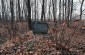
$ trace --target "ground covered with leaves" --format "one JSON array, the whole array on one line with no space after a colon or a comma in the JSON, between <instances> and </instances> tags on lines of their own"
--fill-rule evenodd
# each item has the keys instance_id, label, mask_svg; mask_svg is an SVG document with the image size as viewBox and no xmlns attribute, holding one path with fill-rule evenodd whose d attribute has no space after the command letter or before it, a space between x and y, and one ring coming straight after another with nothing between
<instances>
[{"instance_id":1,"label":"ground covered with leaves","mask_svg":"<svg viewBox=\"0 0 85 55\"><path fill-rule=\"evenodd\" d=\"M41 35L36 34L35 36L32 32L33 31L27 31L27 27L26 23L20 24L22 23L18 23L15 27L17 27L13 30L12 31L10 28L9 22L7 25L7 23L3 25L4 24L0 24L0 55L85 55L85 29L84 25L82 21L76 21L72 23L70 27L67 27L67 26L66 22L64 22L60 25L54 25L54 23L50 23L49 21L48 25L49 23L49 29L48 34L44 35L41 34ZM13 34L16 34L15 36L11 35ZM13 33L11 32L13 31Z\"/></svg>"}]
</instances>

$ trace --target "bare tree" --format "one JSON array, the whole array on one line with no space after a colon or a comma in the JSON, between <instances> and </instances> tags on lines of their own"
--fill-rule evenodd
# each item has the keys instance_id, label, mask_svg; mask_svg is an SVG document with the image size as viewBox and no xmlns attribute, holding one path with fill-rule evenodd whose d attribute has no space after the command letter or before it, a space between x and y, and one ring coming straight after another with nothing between
<instances>
[{"instance_id":1,"label":"bare tree","mask_svg":"<svg viewBox=\"0 0 85 55\"><path fill-rule=\"evenodd\" d=\"M64 4L65 0L63 0L63 6L62 4L63 8L62 6L63 12L63 18L62 16L63 20L64 22L65 16L65 7L64 9L65 2Z\"/></svg>"},{"instance_id":2,"label":"bare tree","mask_svg":"<svg viewBox=\"0 0 85 55\"><path fill-rule=\"evenodd\" d=\"M32 29L31 24L32 23L31 20L31 11L30 0L27 0L27 4L28 12L28 17L27 21L28 19L28 25L30 31Z\"/></svg>"},{"instance_id":3,"label":"bare tree","mask_svg":"<svg viewBox=\"0 0 85 55\"><path fill-rule=\"evenodd\" d=\"M43 0L42 11L41 17L41 21L45 21L45 16L44 5L44 0ZM44 18L44 19L43 20L43 18Z\"/></svg>"},{"instance_id":4,"label":"bare tree","mask_svg":"<svg viewBox=\"0 0 85 55\"><path fill-rule=\"evenodd\" d=\"M18 9L19 19L21 22L22 18L20 16L20 12L21 14L20 10L21 12L20 5L20 0L18 0Z\"/></svg>"},{"instance_id":5,"label":"bare tree","mask_svg":"<svg viewBox=\"0 0 85 55\"><path fill-rule=\"evenodd\" d=\"M69 28L69 24L70 16L70 0L68 0L68 10L67 21L67 25Z\"/></svg>"},{"instance_id":6,"label":"bare tree","mask_svg":"<svg viewBox=\"0 0 85 55\"><path fill-rule=\"evenodd\" d=\"M73 0L71 0L71 8L70 17L70 21L72 21L72 17L73 9Z\"/></svg>"},{"instance_id":7,"label":"bare tree","mask_svg":"<svg viewBox=\"0 0 85 55\"><path fill-rule=\"evenodd\" d=\"M11 10L11 27L13 30L14 20L14 9L13 11L14 5L13 0L10 0L10 4Z\"/></svg>"},{"instance_id":8,"label":"bare tree","mask_svg":"<svg viewBox=\"0 0 85 55\"><path fill-rule=\"evenodd\" d=\"M35 1L35 20L37 20L36 15L36 10L37 12L36 6L37 8L36 4L36 0Z\"/></svg>"},{"instance_id":9,"label":"bare tree","mask_svg":"<svg viewBox=\"0 0 85 55\"><path fill-rule=\"evenodd\" d=\"M54 22L56 22L56 9L57 5L56 7L57 2L56 4L57 0L52 0L53 8L53 12L54 18Z\"/></svg>"},{"instance_id":10,"label":"bare tree","mask_svg":"<svg viewBox=\"0 0 85 55\"><path fill-rule=\"evenodd\" d=\"M58 20L59 18L59 23L61 23L61 0L59 0L59 17Z\"/></svg>"},{"instance_id":11,"label":"bare tree","mask_svg":"<svg viewBox=\"0 0 85 55\"><path fill-rule=\"evenodd\" d=\"M66 14L67 6L67 0L65 0L65 19L66 21L66 16L67 12Z\"/></svg>"},{"instance_id":12,"label":"bare tree","mask_svg":"<svg viewBox=\"0 0 85 55\"><path fill-rule=\"evenodd\" d=\"M50 21L50 14L51 14L50 9L51 9L51 4L50 4L48 9L49 9L49 18L48 18L48 21ZM51 2L50 2L51 3Z\"/></svg>"},{"instance_id":13,"label":"bare tree","mask_svg":"<svg viewBox=\"0 0 85 55\"><path fill-rule=\"evenodd\" d=\"M85 0L82 0L80 10L80 21L82 18L82 9L84 1Z\"/></svg>"},{"instance_id":14,"label":"bare tree","mask_svg":"<svg viewBox=\"0 0 85 55\"><path fill-rule=\"evenodd\" d=\"M10 0L10 4L11 14L11 36L15 36L16 34L16 26L15 22L14 18L15 20L14 11L14 1L12 0Z\"/></svg>"},{"instance_id":15,"label":"bare tree","mask_svg":"<svg viewBox=\"0 0 85 55\"><path fill-rule=\"evenodd\" d=\"M4 0L1 0L2 4L2 15L3 21L5 17L3 16L5 15L4 12L5 11L4 4Z\"/></svg>"}]
</instances>

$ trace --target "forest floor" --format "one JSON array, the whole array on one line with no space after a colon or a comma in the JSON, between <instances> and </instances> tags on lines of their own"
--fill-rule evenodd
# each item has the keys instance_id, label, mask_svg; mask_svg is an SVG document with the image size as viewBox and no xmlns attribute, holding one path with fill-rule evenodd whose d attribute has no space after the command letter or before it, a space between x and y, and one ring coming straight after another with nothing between
<instances>
[{"instance_id":1,"label":"forest floor","mask_svg":"<svg viewBox=\"0 0 85 55\"><path fill-rule=\"evenodd\" d=\"M15 29L11 30L11 24L8 22L0 23L0 55L15 55L13 54L18 55L85 55L85 26L83 21L75 21L69 26L71 27L67 27L67 26L66 22L64 22L60 25L54 25L54 23L52 22L48 22L49 28L48 34L46 35L37 35L39 34L35 35L31 32L33 31L26 31L28 30L26 22L21 22L14 24L14 28Z\"/></svg>"}]
</instances>

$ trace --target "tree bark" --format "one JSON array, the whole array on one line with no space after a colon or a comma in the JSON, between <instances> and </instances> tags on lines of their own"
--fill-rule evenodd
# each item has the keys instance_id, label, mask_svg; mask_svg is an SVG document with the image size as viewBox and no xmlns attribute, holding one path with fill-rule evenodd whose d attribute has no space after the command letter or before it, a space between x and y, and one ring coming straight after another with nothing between
<instances>
[{"instance_id":1,"label":"tree bark","mask_svg":"<svg viewBox=\"0 0 85 55\"><path fill-rule=\"evenodd\" d=\"M13 31L14 27L13 29L14 23L14 9L13 11L14 5L13 0L10 0L10 4L11 10L11 28Z\"/></svg>"},{"instance_id":2,"label":"tree bark","mask_svg":"<svg viewBox=\"0 0 85 55\"><path fill-rule=\"evenodd\" d=\"M67 0L65 0L65 20L67 20Z\"/></svg>"},{"instance_id":3,"label":"tree bark","mask_svg":"<svg viewBox=\"0 0 85 55\"><path fill-rule=\"evenodd\" d=\"M52 0L53 4L53 12L54 18L54 22L56 22L56 10L55 12L56 5L56 1L58 0Z\"/></svg>"},{"instance_id":4,"label":"tree bark","mask_svg":"<svg viewBox=\"0 0 85 55\"><path fill-rule=\"evenodd\" d=\"M3 21L5 19L4 16L5 15L4 12L5 11L4 4L4 0L1 0L2 6L2 15Z\"/></svg>"},{"instance_id":5,"label":"tree bark","mask_svg":"<svg viewBox=\"0 0 85 55\"><path fill-rule=\"evenodd\" d=\"M22 19L20 15L21 12L19 11L21 11L20 6L20 1L18 0L18 8L19 20L22 21Z\"/></svg>"},{"instance_id":6,"label":"tree bark","mask_svg":"<svg viewBox=\"0 0 85 55\"><path fill-rule=\"evenodd\" d=\"M30 31L32 29L31 24L32 23L31 16L31 11L30 0L27 0L27 4L28 12L28 26Z\"/></svg>"},{"instance_id":7,"label":"tree bark","mask_svg":"<svg viewBox=\"0 0 85 55\"><path fill-rule=\"evenodd\" d=\"M71 12L70 17L70 21L72 21L72 17L73 7L73 0L71 2Z\"/></svg>"},{"instance_id":8,"label":"tree bark","mask_svg":"<svg viewBox=\"0 0 85 55\"><path fill-rule=\"evenodd\" d=\"M69 23L70 17L70 0L68 0L68 12L67 21L67 25L69 28L69 25L70 21Z\"/></svg>"},{"instance_id":9,"label":"tree bark","mask_svg":"<svg viewBox=\"0 0 85 55\"><path fill-rule=\"evenodd\" d=\"M44 6L44 0L43 0L42 11L41 17L41 21L45 21L45 17ZM43 20L43 18L44 18L44 19Z\"/></svg>"},{"instance_id":10,"label":"tree bark","mask_svg":"<svg viewBox=\"0 0 85 55\"><path fill-rule=\"evenodd\" d=\"M82 20L82 9L84 1L85 0L82 0L80 10L80 20Z\"/></svg>"},{"instance_id":11,"label":"tree bark","mask_svg":"<svg viewBox=\"0 0 85 55\"><path fill-rule=\"evenodd\" d=\"M61 0L59 0L59 25L61 22Z\"/></svg>"},{"instance_id":12,"label":"tree bark","mask_svg":"<svg viewBox=\"0 0 85 55\"><path fill-rule=\"evenodd\" d=\"M37 12L36 7L36 0L35 1L35 21L37 21L36 14L36 10Z\"/></svg>"},{"instance_id":13,"label":"tree bark","mask_svg":"<svg viewBox=\"0 0 85 55\"><path fill-rule=\"evenodd\" d=\"M64 22L65 17L64 12L65 14L64 10L65 11L64 7L65 3L64 5L64 0L63 1L63 18L62 16Z\"/></svg>"}]
</instances>

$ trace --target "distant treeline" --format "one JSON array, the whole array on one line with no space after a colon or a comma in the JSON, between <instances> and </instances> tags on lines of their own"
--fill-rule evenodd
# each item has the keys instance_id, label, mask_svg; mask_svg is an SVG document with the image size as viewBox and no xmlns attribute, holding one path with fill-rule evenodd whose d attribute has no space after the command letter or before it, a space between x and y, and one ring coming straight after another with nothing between
<instances>
[{"instance_id":1,"label":"distant treeline","mask_svg":"<svg viewBox=\"0 0 85 55\"><path fill-rule=\"evenodd\" d=\"M5 21L14 21L12 20L16 21L14 20L19 21L28 21L29 19L39 21L39 20L44 21L56 21L54 22L58 21L61 22L61 20L64 20L71 21L74 16L73 13L75 6L74 8L74 4L73 0L0 0L0 20ZM82 18L82 14L83 16L82 12L83 12L82 8L83 6L84 0L81 0L80 11L80 16L79 14L80 18L81 20Z\"/></svg>"}]
</instances>

